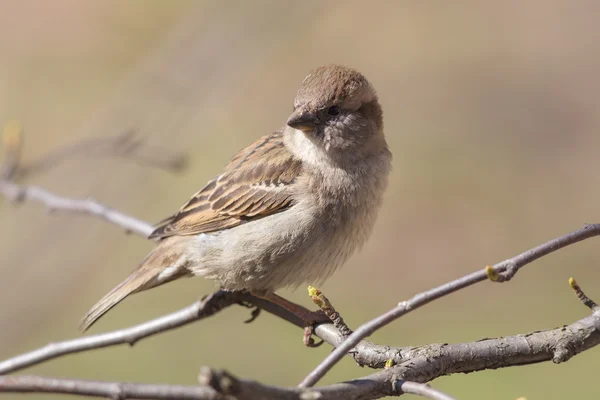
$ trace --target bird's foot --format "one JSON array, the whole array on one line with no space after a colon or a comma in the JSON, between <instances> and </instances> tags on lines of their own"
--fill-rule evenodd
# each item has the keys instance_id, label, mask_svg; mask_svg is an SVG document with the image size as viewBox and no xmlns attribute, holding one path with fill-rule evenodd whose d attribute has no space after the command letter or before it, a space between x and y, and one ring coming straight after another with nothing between
<instances>
[{"instance_id":1,"label":"bird's foot","mask_svg":"<svg viewBox=\"0 0 600 400\"><path fill-rule=\"evenodd\" d=\"M307 347L319 347L323 342L321 341L315 343L313 336L315 326L322 323L331 323L330 318L322 311L311 311L299 305L273 293L260 293L252 292L251 294L256 297L263 299L284 309L291 313L300 320L304 328L303 341Z\"/></svg>"},{"instance_id":2,"label":"bird's foot","mask_svg":"<svg viewBox=\"0 0 600 400\"><path fill-rule=\"evenodd\" d=\"M323 344L323 340L316 342L313 337L315 326L324 323L331 323L330 319L322 310L316 311L306 311L303 315L296 315L304 322L304 328L303 343L308 347L318 347Z\"/></svg>"},{"instance_id":3,"label":"bird's foot","mask_svg":"<svg viewBox=\"0 0 600 400\"><path fill-rule=\"evenodd\" d=\"M260 314L262 309L258 306L246 301L240 301L236 303L241 306L252 310L251 313L250 318L247 319L242 322L246 323L250 323L257 319Z\"/></svg>"}]
</instances>

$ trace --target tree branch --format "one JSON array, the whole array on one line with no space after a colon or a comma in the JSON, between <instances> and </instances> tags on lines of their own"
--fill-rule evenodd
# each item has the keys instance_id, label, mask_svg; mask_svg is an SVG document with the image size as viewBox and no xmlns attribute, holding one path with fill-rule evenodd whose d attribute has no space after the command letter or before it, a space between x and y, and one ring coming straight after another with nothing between
<instances>
[{"instance_id":1,"label":"tree branch","mask_svg":"<svg viewBox=\"0 0 600 400\"><path fill-rule=\"evenodd\" d=\"M207 400L224 400L234 398L238 400L272 399L293 400L308 400L312 399L327 400L364 400L375 399L385 396L399 396L405 393L411 393L437 400L453 400L452 398L423 384L396 380L392 371L385 371L354 380L316 388L303 389L297 388L288 388L266 385L250 380L239 379L226 372L202 368L199 378L200 386L151 384L81 380L31 376L12 376L0 377L0 392L37 393L55 393L101 397L116 399L170 399Z\"/></svg>"},{"instance_id":2,"label":"tree branch","mask_svg":"<svg viewBox=\"0 0 600 400\"><path fill-rule=\"evenodd\" d=\"M229 292L219 291L181 310L142 324L108 333L95 335L49 344L41 348L4 361L0 363L0 375L12 372L52 359L65 355L122 344L134 345L138 341L149 336L176 328L199 319L205 318L241 300L236 292Z\"/></svg>"},{"instance_id":3,"label":"tree branch","mask_svg":"<svg viewBox=\"0 0 600 400\"><path fill-rule=\"evenodd\" d=\"M80 156L118 156L148 166L176 172L185 167L186 160L183 154L171 152L161 148L157 148L145 143L145 139L133 130L128 130L120 134L106 137L97 137L82 139L58 148L48 153L27 165L20 165L14 177L20 179L42 172L47 172L69 158Z\"/></svg>"},{"instance_id":4,"label":"tree branch","mask_svg":"<svg viewBox=\"0 0 600 400\"><path fill-rule=\"evenodd\" d=\"M97 217L122 228L129 232L135 233L146 238L151 234L154 229L152 225L148 223L115 210L103 205L92 199L73 199L56 195L42 188L35 186L20 185L6 180L0 180L0 193L9 200L15 203L22 203L26 201L36 201L41 203L46 206L49 212L66 212L80 214L85 214Z\"/></svg>"},{"instance_id":5,"label":"tree branch","mask_svg":"<svg viewBox=\"0 0 600 400\"><path fill-rule=\"evenodd\" d=\"M15 203L21 203L27 201L36 201L45 205L50 212L57 211L92 215L123 228L128 232L135 233L146 238L153 232L153 225L117 211L101 204L92 199L73 199L59 196L37 186L18 185L15 181L42 171L47 171L71 156L84 154L89 155L122 155L150 166L171 170L179 170L185 166L185 156L146 145L142 146L145 141L132 131L127 131L116 136L95 138L81 140L50 152L28 165L21 165L21 158L24 136L21 125L15 121L5 126L2 138L3 146L3 159L0 168L0 194ZM151 151L142 152L144 148Z\"/></svg>"},{"instance_id":6,"label":"tree branch","mask_svg":"<svg viewBox=\"0 0 600 400\"><path fill-rule=\"evenodd\" d=\"M376 331L404 315L421 307L435 300L490 278L490 268L485 268L414 296L409 299L398 304L398 306L360 326L338 347L323 360L314 370L309 373L299 385L299 387L311 387L326 374L341 358L361 341ZM520 268L546 255L565 247L600 234L600 224L588 224L578 230L556 238L497 264L491 268L502 279L495 279L499 282L510 280Z\"/></svg>"},{"instance_id":7,"label":"tree branch","mask_svg":"<svg viewBox=\"0 0 600 400\"><path fill-rule=\"evenodd\" d=\"M209 387L174 385L140 384L117 382L109 382L54 378L33 376L5 376L0 378L0 392L11 393L54 393L100 397L115 399L196 399L209 400L226 398Z\"/></svg>"},{"instance_id":8,"label":"tree branch","mask_svg":"<svg viewBox=\"0 0 600 400\"><path fill-rule=\"evenodd\" d=\"M428 398L434 400L455 400L454 398L446 394L427 385L415 382L403 381L399 386L401 392L408 394L413 394Z\"/></svg>"}]
</instances>

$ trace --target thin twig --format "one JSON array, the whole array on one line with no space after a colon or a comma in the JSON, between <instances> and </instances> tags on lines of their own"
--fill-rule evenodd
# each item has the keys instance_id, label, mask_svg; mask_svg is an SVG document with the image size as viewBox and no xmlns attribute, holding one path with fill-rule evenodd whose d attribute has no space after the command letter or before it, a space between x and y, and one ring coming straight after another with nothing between
<instances>
[{"instance_id":1,"label":"thin twig","mask_svg":"<svg viewBox=\"0 0 600 400\"><path fill-rule=\"evenodd\" d=\"M0 363L0 375L12 372L64 355L122 344L133 345L138 341L149 336L176 328L191 322L208 317L224 308L241 300L235 292L228 292L218 291L195 303L181 310L136 326L103 334L94 335L55 343L51 343L41 348L4 361Z\"/></svg>"},{"instance_id":2,"label":"thin twig","mask_svg":"<svg viewBox=\"0 0 600 400\"><path fill-rule=\"evenodd\" d=\"M47 153L42 157L27 165L20 165L16 177L22 179L31 175L49 171L67 159L78 156L120 156L128 160L138 162L144 165L172 171L180 171L185 165L185 157L179 153L173 153L167 150L144 144L144 139L131 129L120 134L111 136L88 138L80 140Z\"/></svg>"},{"instance_id":3,"label":"thin twig","mask_svg":"<svg viewBox=\"0 0 600 400\"><path fill-rule=\"evenodd\" d=\"M145 238L149 236L154 229L152 225L146 222L110 208L92 199L73 199L56 195L42 188L35 186L20 185L6 180L0 180L0 193L14 203L21 203L27 201L36 201L45 205L50 213L55 211L81 214L85 214L97 217L122 228L129 232L135 233Z\"/></svg>"},{"instance_id":4,"label":"thin twig","mask_svg":"<svg viewBox=\"0 0 600 400\"><path fill-rule=\"evenodd\" d=\"M408 381L402 381L398 382L401 392L409 394L413 394L428 398L434 400L456 400L455 398L448 395L440 391L433 388L426 384Z\"/></svg>"},{"instance_id":5,"label":"thin twig","mask_svg":"<svg viewBox=\"0 0 600 400\"><path fill-rule=\"evenodd\" d=\"M329 300L319 289L309 286L308 291L312 301L315 303L332 322L335 328L345 337L349 336L353 332L347 325L340 314L336 310Z\"/></svg>"},{"instance_id":6,"label":"thin twig","mask_svg":"<svg viewBox=\"0 0 600 400\"><path fill-rule=\"evenodd\" d=\"M48 393L100 397L112 399L179 399L218 400L226 398L209 387L176 385L142 384L119 382L112 382L81 380L31 376L5 376L0 378L0 392L9 393Z\"/></svg>"},{"instance_id":7,"label":"thin twig","mask_svg":"<svg viewBox=\"0 0 600 400\"><path fill-rule=\"evenodd\" d=\"M578 284L575 279L571 277L569 280L569 284L575 293L578 299L587 307L593 311L598 311L600 308L597 303L587 296Z\"/></svg>"},{"instance_id":8,"label":"thin twig","mask_svg":"<svg viewBox=\"0 0 600 400\"><path fill-rule=\"evenodd\" d=\"M331 353L312 371L302 380L298 387L311 387L320 380L340 359L363 339L369 336L377 330L396 320L402 316L435 300L475 284L489 279L489 269L483 269L424 292L418 294L406 301L400 302L398 306L358 327L344 342ZM600 224L589 224L578 230L559 237L497 264L493 266L493 270L500 274L507 270L512 278L520 268L548 254L565 247L600 234Z\"/></svg>"}]
</instances>

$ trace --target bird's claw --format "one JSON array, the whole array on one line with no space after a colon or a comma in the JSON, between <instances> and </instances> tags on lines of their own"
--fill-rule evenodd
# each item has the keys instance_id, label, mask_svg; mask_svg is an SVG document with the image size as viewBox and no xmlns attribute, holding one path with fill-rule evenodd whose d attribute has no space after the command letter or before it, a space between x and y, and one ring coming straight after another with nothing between
<instances>
[{"instance_id":1,"label":"bird's claw","mask_svg":"<svg viewBox=\"0 0 600 400\"><path fill-rule=\"evenodd\" d=\"M260 307L254 305L254 304L244 301L239 301L238 304L243 307L250 309L252 309L250 317L242 322L246 323L250 323L254 321L260 315L261 309Z\"/></svg>"},{"instance_id":2,"label":"bird's claw","mask_svg":"<svg viewBox=\"0 0 600 400\"><path fill-rule=\"evenodd\" d=\"M315 342L314 338L313 337L314 329L314 325L309 325L304 328L304 330L303 341L306 347L315 348L321 346L324 342L325 341L321 339L319 342Z\"/></svg>"},{"instance_id":3,"label":"bird's claw","mask_svg":"<svg viewBox=\"0 0 600 400\"><path fill-rule=\"evenodd\" d=\"M315 348L320 346L324 343L323 339L316 343L313 337L315 326L322 323L331 322L328 316L319 310L320 311L312 312L304 318L304 325L303 343L308 347Z\"/></svg>"}]
</instances>

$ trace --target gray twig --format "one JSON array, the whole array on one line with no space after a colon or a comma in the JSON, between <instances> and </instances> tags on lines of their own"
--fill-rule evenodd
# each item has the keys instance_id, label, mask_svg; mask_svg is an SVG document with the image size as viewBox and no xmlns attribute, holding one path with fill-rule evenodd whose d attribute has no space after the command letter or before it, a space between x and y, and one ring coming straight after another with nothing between
<instances>
[{"instance_id":1,"label":"gray twig","mask_svg":"<svg viewBox=\"0 0 600 400\"><path fill-rule=\"evenodd\" d=\"M122 228L129 232L135 233L146 238L151 234L154 229L152 225L146 222L125 214L103 205L92 199L73 199L57 195L37 186L20 185L6 180L0 180L0 193L14 203L21 203L27 201L36 201L45 205L49 212L65 212L81 214L85 214L97 217Z\"/></svg>"},{"instance_id":2,"label":"gray twig","mask_svg":"<svg viewBox=\"0 0 600 400\"><path fill-rule=\"evenodd\" d=\"M569 284L572 289L577 297L582 303L584 305L593 311L598 311L600 308L597 303L592 300L592 299L588 297L578 284L575 279L571 277L569 280Z\"/></svg>"},{"instance_id":3,"label":"gray twig","mask_svg":"<svg viewBox=\"0 0 600 400\"><path fill-rule=\"evenodd\" d=\"M82 395L115 399L176 399L203 400L224 400L234 398L238 400L272 399L295 400L308 400L315 399L324 400L359 399L363 400L376 399L386 395L401 395L394 391L392 373L387 371L352 381L344 382L318 388L302 389L271 386L248 380L239 379L225 372L204 369L200 377L200 384L196 386L186 385L169 385L79 380L36 376L10 376L0 377L0 392L39 393L57 393L73 395Z\"/></svg>"},{"instance_id":4,"label":"gray twig","mask_svg":"<svg viewBox=\"0 0 600 400\"><path fill-rule=\"evenodd\" d=\"M79 352L122 344L134 345L139 340L155 334L167 331L197 320L205 318L240 300L238 292L230 292L218 291L191 305L181 310L139 325L103 334L94 335L50 344L38 349L4 361L0 363L0 375L12 372L52 359L65 355Z\"/></svg>"},{"instance_id":5,"label":"gray twig","mask_svg":"<svg viewBox=\"0 0 600 400\"><path fill-rule=\"evenodd\" d=\"M166 170L177 171L181 170L185 165L186 160L183 154L172 152L162 148L157 148L144 143L145 139L131 129L117 135L82 139L49 152L40 158L27 165L21 165L17 171L15 177L21 179L36 174L50 170L69 158L80 156L94 156L98 157L109 156L116 156L148 166Z\"/></svg>"},{"instance_id":6,"label":"gray twig","mask_svg":"<svg viewBox=\"0 0 600 400\"><path fill-rule=\"evenodd\" d=\"M415 382L405 381L398 382L400 389L402 393L413 394L428 398L434 400L455 400L455 398L448 395L425 384Z\"/></svg>"}]
</instances>

